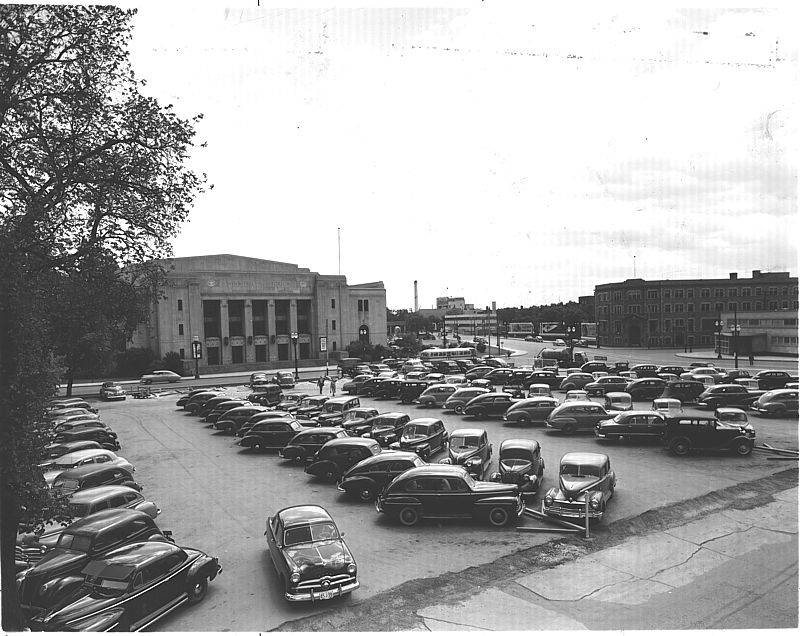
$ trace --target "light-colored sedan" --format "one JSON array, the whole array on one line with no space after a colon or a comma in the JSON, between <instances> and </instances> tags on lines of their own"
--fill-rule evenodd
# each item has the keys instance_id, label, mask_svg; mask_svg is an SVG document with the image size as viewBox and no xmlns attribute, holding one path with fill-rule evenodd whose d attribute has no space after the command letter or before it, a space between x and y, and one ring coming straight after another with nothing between
<instances>
[{"instance_id":1,"label":"light-colored sedan","mask_svg":"<svg viewBox=\"0 0 800 636\"><path fill-rule=\"evenodd\" d=\"M67 470L90 464L105 464L114 465L127 470L132 473L135 471L134 466L124 458L117 456L114 452L103 449L85 449L65 454L50 463L43 466L44 470L43 475L48 486L51 486L59 474Z\"/></svg>"},{"instance_id":2,"label":"light-colored sedan","mask_svg":"<svg viewBox=\"0 0 800 636\"><path fill-rule=\"evenodd\" d=\"M181 379L180 375L172 371L166 370L156 370L149 374L141 375L140 382L144 384L159 383L173 383L177 382Z\"/></svg>"}]
</instances>

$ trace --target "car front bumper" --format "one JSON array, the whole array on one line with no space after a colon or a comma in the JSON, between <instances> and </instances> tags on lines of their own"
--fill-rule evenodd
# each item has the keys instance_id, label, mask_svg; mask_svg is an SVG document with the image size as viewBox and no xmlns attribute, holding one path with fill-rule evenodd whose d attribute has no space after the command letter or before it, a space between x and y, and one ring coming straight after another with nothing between
<instances>
[{"instance_id":1,"label":"car front bumper","mask_svg":"<svg viewBox=\"0 0 800 636\"><path fill-rule=\"evenodd\" d=\"M549 507L543 503L542 510L545 514L557 517L578 518L582 519L586 517L586 508L583 502L572 503L559 501L555 501ZM601 519L603 515L603 511L593 509L589 506L588 515L589 519Z\"/></svg>"},{"instance_id":2,"label":"car front bumper","mask_svg":"<svg viewBox=\"0 0 800 636\"><path fill-rule=\"evenodd\" d=\"M296 602L329 600L351 592L359 588L361 584L356 580L350 583L329 588L326 590L297 592L293 593L288 591L285 594L285 598L289 601Z\"/></svg>"}]
</instances>

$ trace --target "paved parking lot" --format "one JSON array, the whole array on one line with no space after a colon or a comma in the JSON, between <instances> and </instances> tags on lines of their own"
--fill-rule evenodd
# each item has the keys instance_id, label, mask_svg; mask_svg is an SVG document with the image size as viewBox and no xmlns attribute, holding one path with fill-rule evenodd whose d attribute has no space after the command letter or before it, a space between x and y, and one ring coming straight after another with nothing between
<instances>
[{"instance_id":1,"label":"paved parking lot","mask_svg":"<svg viewBox=\"0 0 800 636\"><path fill-rule=\"evenodd\" d=\"M400 527L376 512L374 506L346 500L333 486L308 477L297 465L286 464L271 453L258 454L241 450L230 436L221 435L174 406L177 394L157 398L102 405L103 420L118 432L122 447L119 453L137 466L136 479L144 485L144 493L164 510L158 521L162 528L172 530L179 544L198 547L220 558L225 572L212 584L206 601L191 610L179 611L158 624L159 631L249 631L273 629L287 621L339 606L356 603L403 583L466 569L550 540L550 535L519 534L512 529L494 529L481 522L425 522L413 528ZM497 418L479 421L413 405L404 406L392 401L362 399L362 405L385 411L407 411L412 417L441 415L448 431L472 425L485 428L496 451L503 438L528 437L541 441L546 467L543 492L555 483L555 469L563 452L604 449L610 456L618 477L618 487L604 523L634 517L649 510L787 469L787 462L773 461L758 452L744 458L725 454L673 457L655 443L598 443L592 435L563 436L537 427L510 427ZM303 503L325 505L346 534L346 540L358 562L361 587L349 598L318 605L285 603L265 549L263 534L266 517L280 508ZM778 447L798 448L796 419L753 419L759 441ZM316 393L310 384L296 388Z\"/></svg>"}]
</instances>

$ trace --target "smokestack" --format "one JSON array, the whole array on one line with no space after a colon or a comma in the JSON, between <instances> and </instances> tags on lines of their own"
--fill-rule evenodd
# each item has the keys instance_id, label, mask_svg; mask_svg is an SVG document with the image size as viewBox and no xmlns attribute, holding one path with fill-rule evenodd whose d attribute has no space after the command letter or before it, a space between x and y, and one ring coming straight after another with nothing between
<instances>
[{"instance_id":1,"label":"smokestack","mask_svg":"<svg viewBox=\"0 0 800 636\"><path fill-rule=\"evenodd\" d=\"M418 284L416 279L414 282L414 312L416 313L418 310Z\"/></svg>"}]
</instances>

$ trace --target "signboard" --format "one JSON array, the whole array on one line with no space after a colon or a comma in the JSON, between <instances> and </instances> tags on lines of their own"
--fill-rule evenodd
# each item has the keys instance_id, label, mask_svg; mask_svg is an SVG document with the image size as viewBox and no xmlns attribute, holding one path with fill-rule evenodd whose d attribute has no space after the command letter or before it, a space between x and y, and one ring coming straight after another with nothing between
<instances>
[{"instance_id":1,"label":"signboard","mask_svg":"<svg viewBox=\"0 0 800 636\"><path fill-rule=\"evenodd\" d=\"M597 323L580 323L580 328L581 338L597 338Z\"/></svg>"},{"instance_id":2,"label":"signboard","mask_svg":"<svg viewBox=\"0 0 800 636\"><path fill-rule=\"evenodd\" d=\"M558 322L540 322L540 333L544 334L553 333L553 332L558 333L560 332L562 323Z\"/></svg>"},{"instance_id":3,"label":"signboard","mask_svg":"<svg viewBox=\"0 0 800 636\"><path fill-rule=\"evenodd\" d=\"M194 341L192 344L192 349L193 359L202 359L202 343L198 341Z\"/></svg>"},{"instance_id":4,"label":"signboard","mask_svg":"<svg viewBox=\"0 0 800 636\"><path fill-rule=\"evenodd\" d=\"M319 340L319 348L320 352L327 352L327 337L320 337Z\"/></svg>"}]
</instances>

